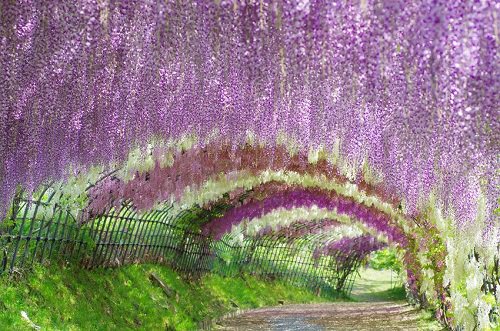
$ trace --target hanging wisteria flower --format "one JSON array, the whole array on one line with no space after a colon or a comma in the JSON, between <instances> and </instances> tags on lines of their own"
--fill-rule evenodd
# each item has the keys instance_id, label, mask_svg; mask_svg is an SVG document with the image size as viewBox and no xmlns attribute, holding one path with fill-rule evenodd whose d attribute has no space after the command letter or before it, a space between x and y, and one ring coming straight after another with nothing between
<instances>
[{"instance_id":1,"label":"hanging wisteria flower","mask_svg":"<svg viewBox=\"0 0 500 331\"><path fill-rule=\"evenodd\" d=\"M406 246L406 241L403 231L396 226L386 215L371 208L357 204L352 200L339 196L333 194L329 195L318 193L317 191L305 189L295 189L291 190L284 190L275 194L270 197L260 201L254 201L232 209L227 212L224 216L214 219L203 227L204 233L213 235L217 239L221 238L224 234L230 232L232 227L245 220L257 219L270 212L277 209L290 209L304 207L308 208L312 207L334 211L340 215L344 214L387 236L388 240L402 246Z\"/></svg>"},{"instance_id":2,"label":"hanging wisteria flower","mask_svg":"<svg viewBox=\"0 0 500 331\"><path fill-rule=\"evenodd\" d=\"M342 264L346 263L348 259L364 260L368 255L373 252L385 248L387 244L379 242L376 238L369 235L365 235L353 238L343 238L337 241L330 242L323 246L318 246L313 253L313 257L318 260L322 255L333 256L336 260L338 264Z\"/></svg>"}]
</instances>

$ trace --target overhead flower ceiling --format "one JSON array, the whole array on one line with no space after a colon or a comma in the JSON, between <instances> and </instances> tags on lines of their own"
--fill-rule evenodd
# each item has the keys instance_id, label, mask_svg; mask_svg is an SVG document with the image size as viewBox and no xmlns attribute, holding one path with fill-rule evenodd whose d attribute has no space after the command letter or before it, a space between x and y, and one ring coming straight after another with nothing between
<instances>
[{"instance_id":1,"label":"overhead flower ceiling","mask_svg":"<svg viewBox=\"0 0 500 331\"><path fill-rule=\"evenodd\" d=\"M0 203L4 211L18 185L33 189L48 179L59 179L82 167L124 160L131 147L149 142L154 137L168 140L194 133L202 142L214 134L234 145L245 142L249 134L272 148L283 135L304 151L323 149L328 152L337 148L357 176L365 163L379 172L387 189L406 199L409 212L416 209L420 199L435 190L442 204L462 223L473 219L479 194L487 195L489 211L495 200L495 174L499 149L498 90L498 7L495 2L427 1L281 1L105 1L91 2L80 0L55 2L22 1L2 6L0 50L1 75L0 166Z\"/></svg>"}]
</instances>

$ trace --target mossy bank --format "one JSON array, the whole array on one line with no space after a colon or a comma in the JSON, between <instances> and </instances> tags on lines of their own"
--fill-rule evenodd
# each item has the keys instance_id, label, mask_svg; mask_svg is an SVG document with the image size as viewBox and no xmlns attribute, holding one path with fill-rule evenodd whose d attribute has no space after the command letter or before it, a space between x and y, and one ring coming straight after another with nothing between
<instances>
[{"instance_id":1,"label":"mossy bank","mask_svg":"<svg viewBox=\"0 0 500 331\"><path fill-rule=\"evenodd\" d=\"M154 265L133 265L115 269L84 270L79 268L55 266L37 268L21 277L5 276L0 279L0 330L33 330L40 326L42 330L123 330L132 329L155 330L197 330L203 322L210 321L238 308L245 309L273 305L277 305L280 300L289 303L321 302L332 299L318 297L309 291L276 281L260 280L254 277L246 275L236 278L226 278L216 275L208 275L195 282L188 282L182 279L179 274L164 266Z\"/></svg>"}]
</instances>

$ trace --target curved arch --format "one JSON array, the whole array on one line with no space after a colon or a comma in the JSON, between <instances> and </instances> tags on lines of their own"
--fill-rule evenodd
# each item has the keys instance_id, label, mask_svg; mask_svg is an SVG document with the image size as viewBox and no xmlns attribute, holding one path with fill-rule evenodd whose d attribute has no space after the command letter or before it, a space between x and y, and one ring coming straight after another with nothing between
<instances>
[{"instance_id":1,"label":"curved arch","mask_svg":"<svg viewBox=\"0 0 500 331\"><path fill-rule=\"evenodd\" d=\"M258 239L264 236L270 235L279 236L285 237L291 239L289 240L297 239L303 236L308 235L306 236L317 235L326 232L341 225L339 221L332 219L322 219L315 222L308 220L297 219L295 222L290 222L285 225L278 224L275 229L271 226L265 227L260 230L255 234L254 238Z\"/></svg>"},{"instance_id":2,"label":"curved arch","mask_svg":"<svg viewBox=\"0 0 500 331\"><path fill-rule=\"evenodd\" d=\"M303 207L309 208L314 206L318 208L336 212L356 219L381 233L387 235L388 239L405 246L404 234L402 230L393 225L388 216L371 208L358 204L354 201L335 194L326 195L324 192L304 189L293 189L283 191L270 196L270 197L260 201L254 201L232 209L227 212L223 217L213 220L204 227L205 233L212 233L216 238L220 238L224 233L229 232L233 225L240 223L245 219L253 219L258 218L276 209L287 209Z\"/></svg>"},{"instance_id":3,"label":"curved arch","mask_svg":"<svg viewBox=\"0 0 500 331\"><path fill-rule=\"evenodd\" d=\"M132 178L121 180L115 177L111 177L97 184L90 192L91 200L89 208L98 214L109 208L109 201L118 201L130 198L139 209L151 209L155 203L172 199L182 203L190 198L182 196L191 192L191 196L204 197L198 191L204 184L219 178L227 182L234 182L239 177L238 173L259 177L259 174L267 176L271 173L286 173L290 175L292 180L305 175L332 183L332 188L343 192L360 191L365 196L372 196L393 206L399 203L393 196L387 194L381 185L368 184L360 175L354 183L346 177L341 175L341 171L325 159L310 163L306 154L300 153L293 155L283 147L268 148L245 145L237 148L224 144L220 145L214 142L203 147L196 146L181 153L177 151L170 164L163 164L159 160L164 153L168 154L172 151L155 152L156 158L151 169L141 173L134 170L123 171L127 174L133 172ZM222 192L211 187L213 200L231 191ZM204 204L209 201L191 201L200 204Z\"/></svg>"}]
</instances>

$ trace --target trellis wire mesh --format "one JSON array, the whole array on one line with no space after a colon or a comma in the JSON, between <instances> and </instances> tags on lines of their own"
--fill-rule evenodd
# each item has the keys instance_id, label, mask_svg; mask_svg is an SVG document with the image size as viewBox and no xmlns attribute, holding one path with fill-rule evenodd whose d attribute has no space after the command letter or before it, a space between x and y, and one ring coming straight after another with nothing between
<instances>
[{"instance_id":1,"label":"trellis wire mesh","mask_svg":"<svg viewBox=\"0 0 500 331\"><path fill-rule=\"evenodd\" d=\"M164 263L179 271L186 276L196 278L207 272L214 272L227 276L245 272L272 279L279 279L318 291L334 293L351 291L355 273L361 262L354 257L342 265L337 265L334 257L323 257L318 260L313 259L313 250L308 244L307 240L289 240L289 238L270 235L255 239L246 238L242 243L236 243L227 236L217 242L185 226L184 220L197 216L187 211L175 214L170 206L139 215L132 206L124 204L120 211L112 210L106 214L95 217L85 224L78 224L77 217L57 204L51 202L57 191L48 186L36 198L28 199L19 194L14 201L10 220L3 222L0 231L0 272L15 272L29 267L35 263L46 263L50 261L60 261L75 263L87 268L100 267L113 267L133 263L145 262Z\"/></svg>"}]
</instances>

